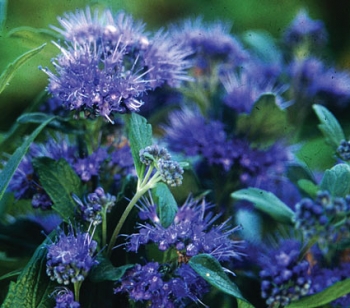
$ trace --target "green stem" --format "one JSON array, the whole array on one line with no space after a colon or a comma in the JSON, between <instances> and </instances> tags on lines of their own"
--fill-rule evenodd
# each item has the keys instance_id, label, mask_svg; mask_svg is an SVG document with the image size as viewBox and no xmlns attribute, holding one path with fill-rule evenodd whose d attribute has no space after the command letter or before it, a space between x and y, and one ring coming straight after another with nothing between
<instances>
[{"instance_id":1,"label":"green stem","mask_svg":"<svg viewBox=\"0 0 350 308\"><path fill-rule=\"evenodd\" d=\"M80 289L82 282L83 281L77 281L79 282L75 282L74 285L74 289L75 301L78 302L79 302L79 297Z\"/></svg>"},{"instance_id":2,"label":"green stem","mask_svg":"<svg viewBox=\"0 0 350 308\"><path fill-rule=\"evenodd\" d=\"M159 182L161 178L158 171L157 171L147 183L146 182L145 184L143 180L140 185L138 185L139 189L130 201L129 203L125 209L111 237L108 247L107 252L107 256L109 257L118 235L126 219L136 203L147 191L155 186L157 182Z\"/></svg>"},{"instance_id":3,"label":"green stem","mask_svg":"<svg viewBox=\"0 0 350 308\"><path fill-rule=\"evenodd\" d=\"M107 233L107 208L104 208L102 212L102 248L104 248L105 247L107 243L106 239Z\"/></svg>"}]
</instances>

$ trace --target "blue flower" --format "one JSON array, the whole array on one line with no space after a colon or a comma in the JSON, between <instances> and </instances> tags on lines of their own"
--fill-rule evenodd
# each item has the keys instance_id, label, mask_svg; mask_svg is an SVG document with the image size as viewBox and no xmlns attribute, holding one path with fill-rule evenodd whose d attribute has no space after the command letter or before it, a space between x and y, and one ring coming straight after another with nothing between
<instances>
[{"instance_id":1,"label":"blue flower","mask_svg":"<svg viewBox=\"0 0 350 308\"><path fill-rule=\"evenodd\" d=\"M339 155L341 159L345 161L349 161L350 159L350 142L345 140L342 140L336 151L338 155Z\"/></svg>"},{"instance_id":2,"label":"blue flower","mask_svg":"<svg viewBox=\"0 0 350 308\"><path fill-rule=\"evenodd\" d=\"M303 44L308 43L313 47L316 48L322 47L327 41L327 33L323 22L319 20L314 20L310 18L306 10L300 10L297 15L285 31L284 36L284 41L287 46L295 48Z\"/></svg>"},{"instance_id":3,"label":"blue flower","mask_svg":"<svg viewBox=\"0 0 350 308\"><path fill-rule=\"evenodd\" d=\"M311 286L311 281L308 275L309 263L305 260L300 260L301 243L296 240L283 240L277 248L268 249L258 262L262 269L260 272L262 297L266 299L266 304L272 307L281 305L283 307L288 305L291 301L298 300L299 298L308 294Z\"/></svg>"},{"instance_id":4,"label":"blue flower","mask_svg":"<svg viewBox=\"0 0 350 308\"><path fill-rule=\"evenodd\" d=\"M85 14L81 11L65 15L61 22L65 29L60 31L67 40L66 47L55 44L62 52L53 62L57 74L52 73L47 68L43 69L49 77L50 82L47 89L52 95L60 100L66 109L86 112L85 116L102 116L112 123L113 112L121 113L138 111L143 104L142 95L166 83L172 86L178 86L182 80L190 80L185 73L190 64L184 59L189 53L172 40L167 33L160 31L152 36L144 32L144 24L134 21L132 17L122 12L113 17L110 11L103 12L100 18L97 11L93 16L88 8Z\"/></svg>"},{"instance_id":5,"label":"blue flower","mask_svg":"<svg viewBox=\"0 0 350 308\"><path fill-rule=\"evenodd\" d=\"M56 290L55 290L54 294L55 296L56 304L54 308L80 308L80 304L74 300L74 293L66 288L60 288Z\"/></svg>"},{"instance_id":6,"label":"blue flower","mask_svg":"<svg viewBox=\"0 0 350 308\"><path fill-rule=\"evenodd\" d=\"M130 299L136 302L143 301L149 307L157 308L162 307L166 308L185 307L192 302L200 302L200 298L209 291L209 287L205 280L195 273L189 265L183 264L173 270L167 265L161 265L156 262L148 262L143 266L139 264L135 265L132 269L128 270L121 280L117 282L117 286L114 290L115 293L127 293ZM170 278L168 274L174 275Z\"/></svg>"},{"instance_id":7,"label":"blue flower","mask_svg":"<svg viewBox=\"0 0 350 308\"><path fill-rule=\"evenodd\" d=\"M97 246L97 242L93 240L88 233L82 233L79 231L74 232L73 228L70 225L68 234L64 234L63 230L59 229L56 241L48 245L47 250L48 250L47 255L46 272L51 280L55 280L60 284L68 285L70 282L75 283L84 280L92 266L98 263L95 258L95 254Z\"/></svg>"},{"instance_id":8,"label":"blue flower","mask_svg":"<svg viewBox=\"0 0 350 308\"><path fill-rule=\"evenodd\" d=\"M189 258L201 253L205 253L210 254L220 261L225 261L234 258L240 258L239 246L240 242L230 238L240 227L231 228L228 221L218 225L214 225L220 215L215 216L210 212L206 214L206 210L212 206L203 201L196 201L189 198L179 209L175 216L173 223L167 229L161 225L160 220L155 211L155 206L151 200L148 200L141 210L140 215L141 218L151 218L151 222L139 225L139 232L128 236L128 240L126 244L127 250L137 252L141 245L152 243L156 244L161 251L165 251L169 249L174 249L185 256Z\"/></svg>"},{"instance_id":9,"label":"blue flower","mask_svg":"<svg viewBox=\"0 0 350 308\"><path fill-rule=\"evenodd\" d=\"M201 18L197 18L196 20L185 20L179 25L174 25L171 30L175 41L190 48L193 54L189 57L193 60L195 69L206 70L210 69L212 64L219 63L227 69L235 68L242 65L242 63L248 59L248 53L243 48L240 42L230 34L230 26L222 22L208 23L203 22Z\"/></svg>"}]
</instances>

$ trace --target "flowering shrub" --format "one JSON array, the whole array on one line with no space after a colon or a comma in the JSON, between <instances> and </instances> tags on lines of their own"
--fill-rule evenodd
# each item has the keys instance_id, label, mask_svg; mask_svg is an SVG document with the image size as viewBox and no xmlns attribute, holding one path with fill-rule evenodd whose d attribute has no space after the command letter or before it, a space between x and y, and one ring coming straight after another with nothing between
<instances>
[{"instance_id":1,"label":"flowering shrub","mask_svg":"<svg viewBox=\"0 0 350 308\"><path fill-rule=\"evenodd\" d=\"M88 7L59 17L60 27L52 27L58 54L52 58L52 68L39 67L48 77L46 92L32 112L22 114L0 146L3 151L0 181L0 245L4 264L16 261L17 270L4 276L11 279L2 293L2 307L188 307L196 305L208 307L349 307L350 172L349 161L350 145L335 115L341 113L350 104L350 73L333 67L321 58L328 39L323 22L311 19L305 10L300 11L277 42L267 34L251 32L250 38L232 34L228 25L222 22L205 23L201 18L179 22L154 32L148 31L146 25L123 11L93 10ZM302 154L310 142L304 128L317 125L315 119L320 122L317 140L324 163L308 169ZM21 56L0 76L0 84L6 83L19 65L42 50L43 45ZM4 147L10 142L20 145L12 155ZM23 131L29 132L33 125L38 127L23 138Z\"/></svg>"}]
</instances>

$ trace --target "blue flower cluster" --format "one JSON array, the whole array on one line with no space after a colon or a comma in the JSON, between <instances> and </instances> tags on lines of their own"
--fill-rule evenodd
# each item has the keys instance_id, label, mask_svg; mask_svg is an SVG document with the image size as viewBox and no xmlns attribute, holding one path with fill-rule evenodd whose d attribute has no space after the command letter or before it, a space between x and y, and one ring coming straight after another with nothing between
<instances>
[{"instance_id":1,"label":"blue flower cluster","mask_svg":"<svg viewBox=\"0 0 350 308\"><path fill-rule=\"evenodd\" d=\"M341 159L345 161L349 161L350 159L350 142L345 140L342 140L339 146L336 151L338 155L339 155Z\"/></svg>"},{"instance_id":2,"label":"blue flower cluster","mask_svg":"<svg viewBox=\"0 0 350 308\"><path fill-rule=\"evenodd\" d=\"M308 294L310 289L311 281L308 275L309 263L305 260L300 260L301 243L295 240L284 240L278 248L269 250L260 260L260 265L263 269L260 271L261 283L262 297L266 299L266 304L272 307L287 306L290 302Z\"/></svg>"},{"instance_id":3,"label":"blue flower cluster","mask_svg":"<svg viewBox=\"0 0 350 308\"><path fill-rule=\"evenodd\" d=\"M151 35L145 31L143 23L136 21L128 14L120 12L114 16L108 9L100 14L97 10L93 12L88 7L85 12L80 10L75 13L69 13L58 20L64 29L53 28L63 35L65 46L55 43L61 53L52 61L57 73L53 73L47 68L42 69L49 76L50 82L47 89L55 98L59 99L64 107L69 110L84 111L85 115L93 117L99 115L113 123L113 113L122 113L139 110L143 103L142 96L149 91L161 86L166 83L172 86L178 86L182 80L190 80L186 73L189 63L185 58L189 55L188 51L164 31L159 31Z\"/></svg>"},{"instance_id":4,"label":"blue flower cluster","mask_svg":"<svg viewBox=\"0 0 350 308\"><path fill-rule=\"evenodd\" d=\"M67 235L62 230L58 230L59 233L56 241L46 247L48 251L47 256L46 271L51 280L57 281L60 284L68 285L70 283L76 283L84 280L92 266L98 264L97 260L95 259L95 255L97 246L97 242L93 240L88 233L82 233L78 231L74 231L71 226Z\"/></svg>"},{"instance_id":5,"label":"blue flower cluster","mask_svg":"<svg viewBox=\"0 0 350 308\"><path fill-rule=\"evenodd\" d=\"M80 304L74 300L74 293L66 288L61 288L54 292L55 294L55 296L56 304L54 308L80 308Z\"/></svg>"},{"instance_id":6,"label":"blue flower cluster","mask_svg":"<svg viewBox=\"0 0 350 308\"><path fill-rule=\"evenodd\" d=\"M349 195L344 198L336 197L332 197L328 191L319 191L315 200L307 198L302 199L296 206L295 223L296 228L302 230L305 236L309 239L316 237L322 244L327 246L339 239L344 233L348 233L348 229L350 222L350 197Z\"/></svg>"},{"instance_id":7,"label":"blue flower cluster","mask_svg":"<svg viewBox=\"0 0 350 308\"><path fill-rule=\"evenodd\" d=\"M239 242L230 238L240 227L230 228L227 221L219 225L213 225L219 217L205 212L210 207L204 200L200 202L189 199L176 213L173 223L167 228L163 227L156 212L157 206L147 199L140 209L140 218L151 222L139 225L139 232L127 236L126 251L138 252L140 247L149 244L156 244L161 252L165 252L167 256L174 254L176 262L170 259L167 263L161 264L154 262L149 262L143 266L137 265L130 270L117 284L116 292L127 292L133 301L149 301L152 307L185 307L188 301L198 302L209 290L209 286L187 263L192 257L201 253L210 254L220 261L226 261L234 259L239 259L241 255Z\"/></svg>"}]
</instances>

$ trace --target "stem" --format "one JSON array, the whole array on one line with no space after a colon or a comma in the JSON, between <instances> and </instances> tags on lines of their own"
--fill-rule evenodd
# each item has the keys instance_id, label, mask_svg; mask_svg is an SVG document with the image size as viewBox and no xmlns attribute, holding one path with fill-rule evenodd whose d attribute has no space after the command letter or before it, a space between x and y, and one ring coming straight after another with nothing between
<instances>
[{"instance_id":1,"label":"stem","mask_svg":"<svg viewBox=\"0 0 350 308\"><path fill-rule=\"evenodd\" d=\"M74 285L74 289L75 301L78 302L79 302L79 297L80 289L82 282L83 281L77 281L79 282L75 282Z\"/></svg>"},{"instance_id":2,"label":"stem","mask_svg":"<svg viewBox=\"0 0 350 308\"><path fill-rule=\"evenodd\" d=\"M107 229L107 218L106 211L107 213L107 208L104 208L102 212L102 248L104 248L105 247L107 242L106 243Z\"/></svg>"},{"instance_id":3,"label":"stem","mask_svg":"<svg viewBox=\"0 0 350 308\"><path fill-rule=\"evenodd\" d=\"M126 219L136 203L147 191L155 186L155 185L161 178L158 172L158 170L152 177L145 185L143 180L140 185L138 190L129 203L125 209L111 237L108 247L107 252L107 256L109 257L111 253L113 247L115 243L117 237Z\"/></svg>"}]
</instances>

